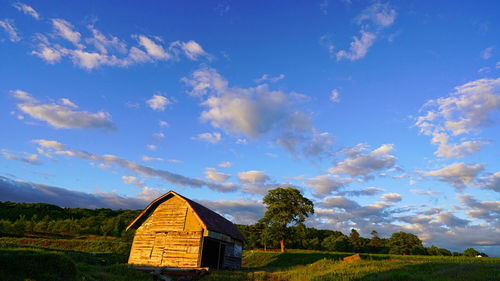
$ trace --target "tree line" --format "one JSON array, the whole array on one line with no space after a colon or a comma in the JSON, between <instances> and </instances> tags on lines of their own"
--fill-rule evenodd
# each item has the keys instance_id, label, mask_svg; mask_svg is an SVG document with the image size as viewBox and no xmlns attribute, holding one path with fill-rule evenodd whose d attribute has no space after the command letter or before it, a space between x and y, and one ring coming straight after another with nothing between
<instances>
[{"instance_id":1,"label":"tree line","mask_svg":"<svg viewBox=\"0 0 500 281\"><path fill-rule=\"evenodd\" d=\"M348 235L338 231L312 228L304 226L304 221L309 215L314 213L314 207L312 201L302 196L298 190L291 188L276 188L268 192L263 201L267 208L265 216L254 225L235 225L248 240L244 245L244 249L281 249L283 252L285 248L348 252L413 255L474 256L480 255L488 256L472 248L466 249L463 253L451 252L447 249L434 246L424 247L422 241L414 234L403 232L394 233L388 238L381 238L376 230L372 230L370 238L362 237L354 227ZM125 231L126 226L139 214L141 210L115 210L103 208L97 209L71 208L62 208L54 205L43 203L22 203L0 202L0 236L70 236L89 235L118 237L130 242L133 238L134 231Z\"/></svg>"},{"instance_id":2,"label":"tree line","mask_svg":"<svg viewBox=\"0 0 500 281\"><path fill-rule=\"evenodd\" d=\"M129 241L133 236L133 232L126 232L125 229L130 222L140 213L140 210L115 210L103 208L99 209L69 208L62 208L54 205L42 203L22 203L0 202L0 236L19 236L34 235L69 236L86 235L109 236L121 237Z\"/></svg>"}]
</instances>

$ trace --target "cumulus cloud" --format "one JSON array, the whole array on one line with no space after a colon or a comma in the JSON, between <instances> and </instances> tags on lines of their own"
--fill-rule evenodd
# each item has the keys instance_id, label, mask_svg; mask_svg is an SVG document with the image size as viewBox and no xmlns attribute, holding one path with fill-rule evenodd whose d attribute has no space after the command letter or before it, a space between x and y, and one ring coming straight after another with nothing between
<instances>
[{"instance_id":1,"label":"cumulus cloud","mask_svg":"<svg viewBox=\"0 0 500 281\"><path fill-rule=\"evenodd\" d=\"M400 202L402 200L402 196L400 194L396 193L385 193L387 194L383 194L380 198L385 201L392 202Z\"/></svg>"},{"instance_id":2,"label":"cumulus cloud","mask_svg":"<svg viewBox=\"0 0 500 281\"><path fill-rule=\"evenodd\" d=\"M246 88L228 87L228 81L219 74L214 68L202 68L193 72L190 77L185 77L181 80L192 89L187 94L202 99L201 105L205 108L200 117L201 121L209 123L214 127L233 135L241 135L254 139L268 136L288 151L295 154L299 145L302 149L313 137L313 130L309 116L295 108L292 99L292 93L287 94L282 91L273 91L265 84L254 87Z\"/></svg>"},{"instance_id":3,"label":"cumulus cloud","mask_svg":"<svg viewBox=\"0 0 500 281\"><path fill-rule=\"evenodd\" d=\"M158 94L154 94L150 99L146 101L146 102L150 108L156 111L164 111L165 107L170 104L171 104L171 101L166 97Z\"/></svg>"},{"instance_id":4,"label":"cumulus cloud","mask_svg":"<svg viewBox=\"0 0 500 281\"><path fill-rule=\"evenodd\" d=\"M17 31L12 20L6 19L2 20L0 20L0 26L7 34L11 42L17 42L21 40L21 37L19 36Z\"/></svg>"},{"instance_id":5,"label":"cumulus cloud","mask_svg":"<svg viewBox=\"0 0 500 281\"><path fill-rule=\"evenodd\" d=\"M352 180L345 179L341 179L333 178L329 175L325 174L326 175L320 175L313 178L306 179L306 185L313 190L313 195L317 197L324 197L325 195L329 195L333 192L338 190L347 184Z\"/></svg>"},{"instance_id":6,"label":"cumulus cloud","mask_svg":"<svg viewBox=\"0 0 500 281\"><path fill-rule=\"evenodd\" d=\"M204 172L206 176L206 178L212 181L219 182L223 182L230 178L232 176L229 174L225 174L221 172L216 171L216 169L214 168L205 168L205 170Z\"/></svg>"},{"instance_id":7,"label":"cumulus cloud","mask_svg":"<svg viewBox=\"0 0 500 281\"><path fill-rule=\"evenodd\" d=\"M396 157L391 154L393 150L393 144L384 144L370 152L364 153L367 149L366 145L362 144L358 144L357 146L351 147L343 150L343 153L348 156L343 161L339 162L333 167L329 169L329 173L340 174L348 174L353 177L361 176L366 177L375 172L380 171L394 167L396 162Z\"/></svg>"},{"instance_id":8,"label":"cumulus cloud","mask_svg":"<svg viewBox=\"0 0 500 281\"><path fill-rule=\"evenodd\" d=\"M26 92L19 90L15 90L10 92L12 96L18 100L17 108L22 112L30 116L35 119L46 122L53 127L59 129L69 129L73 128L88 129L100 129L111 130L115 128L109 113L103 112L91 113L87 111L75 111L73 107L66 104L57 104L53 103L43 104L34 98Z\"/></svg>"},{"instance_id":9,"label":"cumulus cloud","mask_svg":"<svg viewBox=\"0 0 500 281\"><path fill-rule=\"evenodd\" d=\"M143 186L144 182L144 180L141 180L136 177L132 176L123 176L121 177L124 184L129 184L134 185L139 188Z\"/></svg>"},{"instance_id":10,"label":"cumulus cloud","mask_svg":"<svg viewBox=\"0 0 500 281\"><path fill-rule=\"evenodd\" d=\"M250 184L259 183L263 183L271 178L262 171L252 170L249 171L241 172L239 172L237 177L240 182L245 183L252 183Z\"/></svg>"},{"instance_id":11,"label":"cumulus cloud","mask_svg":"<svg viewBox=\"0 0 500 281\"><path fill-rule=\"evenodd\" d=\"M223 183L221 184L213 182L208 182L198 178L193 178L185 176L165 170L152 168L152 167L139 164L135 162L110 154L100 155L77 149L70 149L65 146L62 150L55 149L46 151L44 152L49 154L64 155L68 157L78 158L93 163L99 163L109 167L113 166L122 168L134 174L140 175L144 177L154 178L158 178L166 182L179 186L187 186L195 188L199 188L206 186L215 191L224 192L231 192L236 190L240 187L233 183Z\"/></svg>"},{"instance_id":12,"label":"cumulus cloud","mask_svg":"<svg viewBox=\"0 0 500 281\"><path fill-rule=\"evenodd\" d=\"M41 202L58 205L62 207L97 208L126 209L143 209L148 203L148 201L135 197L131 197L121 196L115 193L100 192L96 193L86 193L67 189L33 182L15 181L5 177L0 176L0 201L5 201L29 203L37 203Z\"/></svg>"},{"instance_id":13,"label":"cumulus cloud","mask_svg":"<svg viewBox=\"0 0 500 281\"><path fill-rule=\"evenodd\" d=\"M446 182L454 186L457 190L461 190L470 185L471 185L481 171L483 171L483 165L479 164L472 165L468 165L460 162L461 163L454 163L437 170L426 172L425 175L431 177L436 177L441 181Z\"/></svg>"},{"instance_id":14,"label":"cumulus cloud","mask_svg":"<svg viewBox=\"0 0 500 281\"><path fill-rule=\"evenodd\" d=\"M468 135L474 132L479 132L483 128L494 124L490 119L490 115L494 112L500 110L500 78L496 79L481 79L456 87L454 92L449 96L428 101L422 109L429 108L423 115L417 117L415 125L419 127L421 134L432 136L431 142L438 145L438 150L434 153L438 156L448 158L461 158L476 152L488 142L475 139L467 139ZM449 138L464 135L458 144L450 143Z\"/></svg>"},{"instance_id":15,"label":"cumulus cloud","mask_svg":"<svg viewBox=\"0 0 500 281\"><path fill-rule=\"evenodd\" d=\"M37 20L39 19L39 15L37 11L30 6L24 3L20 2L15 2L13 5L13 7L27 15L29 15L35 19Z\"/></svg>"},{"instance_id":16,"label":"cumulus cloud","mask_svg":"<svg viewBox=\"0 0 500 281\"><path fill-rule=\"evenodd\" d=\"M204 133L198 134L196 137L192 137L192 139L204 141L213 144L218 143L221 139L221 135L220 133L212 132L214 133L206 132L208 133Z\"/></svg>"}]
</instances>

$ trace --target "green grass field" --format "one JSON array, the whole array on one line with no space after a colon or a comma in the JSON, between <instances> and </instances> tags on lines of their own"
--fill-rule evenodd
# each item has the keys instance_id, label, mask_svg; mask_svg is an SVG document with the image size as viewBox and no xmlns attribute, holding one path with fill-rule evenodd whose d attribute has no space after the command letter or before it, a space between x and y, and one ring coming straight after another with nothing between
<instances>
[{"instance_id":1,"label":"green grass field","mask_svg":"<svg viewBox=\"0 0 500 281\"><path fill-rule=\"evenodd\" d=\"M285 253L254 251L243 251L243 269L236 271L213 271L201 280L208 281L241 280L283 281L330 280L403 280L407 281L420 280L500 280L500 258L476 258L429 256L410 256L361 254L362 261L353 263L344 263L342 258L352 253L338 253L298 250L290 250ZM153 277L148 274L136 271L126 265L128 248L119 241L111 239L92 238L72 239L4 238L0 238L0 280L13 281L35 280L40 281L66 280L70 281L117 280L152 281Z\"/></svg>"}]
</instances>

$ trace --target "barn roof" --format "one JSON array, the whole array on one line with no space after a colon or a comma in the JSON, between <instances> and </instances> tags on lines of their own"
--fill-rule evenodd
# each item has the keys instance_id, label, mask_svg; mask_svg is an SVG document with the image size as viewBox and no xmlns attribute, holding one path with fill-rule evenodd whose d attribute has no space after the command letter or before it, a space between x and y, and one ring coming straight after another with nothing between
<instances>
[{"instance_id":1,"label":"barn roof","mask_svg":"<svg viewBox=\"0 0 500 281\"><path fill-rule=\"evenodd\" d=\"M147 217L162 203L167 199L176 196L186 201L193 211L198 217L204 228L210 231L214 231L220 233L225 234L235 239L242 241L247 241L238 230L234 224L222 216L200 204L174 192L175 191L169 191L169 192L154 200L128 225L127 230L130 228L138 228Z\"/></svg>"}]
</instances>

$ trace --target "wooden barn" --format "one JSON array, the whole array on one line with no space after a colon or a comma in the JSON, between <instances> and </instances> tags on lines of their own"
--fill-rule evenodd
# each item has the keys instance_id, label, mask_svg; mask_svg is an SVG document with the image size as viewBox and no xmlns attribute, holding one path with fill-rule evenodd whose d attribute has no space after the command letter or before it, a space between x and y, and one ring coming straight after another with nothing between
<instances>
[{"instance_id":1,"label":"wooden barn","mask_svg":"<svg viewBox=\"0 0 500 281\"><path fill-rule=\"evenodd\" d=\"M127 229L136 229L128 264L162 267L191 268L206 267L220 269L237 269L241 267L242 249L242 244L245 240L244 236L240 233L233 223L211 210L197 203L174 192L170 191L152 202L130 223Z\"/></svg>"}]
</instances>

